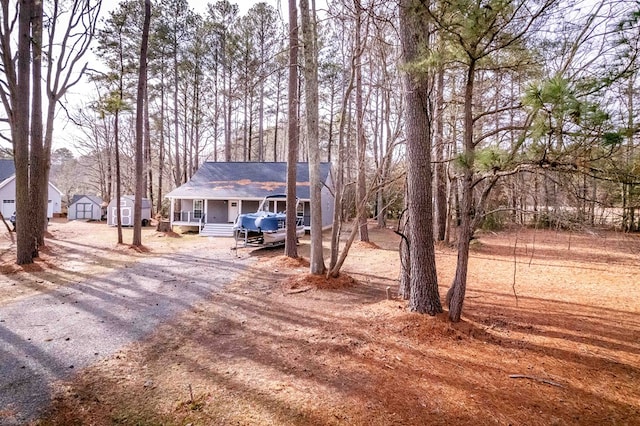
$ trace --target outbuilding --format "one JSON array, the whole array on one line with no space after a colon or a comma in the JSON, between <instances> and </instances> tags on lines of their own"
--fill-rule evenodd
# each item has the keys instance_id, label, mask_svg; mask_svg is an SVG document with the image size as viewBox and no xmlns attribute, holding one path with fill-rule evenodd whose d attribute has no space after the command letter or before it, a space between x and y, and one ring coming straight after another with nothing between
<instances>
[{"instance_id":1,"label":"outbuilding","mask_svg":"<svg viewBox=\"0 0 640 426\"><path fill-rule=\"evenodd\" d=\"M121 222L122 226L133 226L133 219L135 200L135 195L126 195L121 197ZM107 224L110 226L117 226L117 201L114 197L107 206ZM147 198L142 198L141 202L142 218L142 226L147 226L151 219L151 201Z\"/></svg>"},{"instance_id":2,"label":"outbuilding","mask_svg":"<svg viewBox=\"0 0 640 426\"><path fill-rule=\"evenodd\" d=\"M7 218L11 217L16 211L16 194L15 167L13 159L0 159L0 199L2 215ZM48 196L47 217L52 218L55 213L61 213L62 197L62 193L49 181L48 188Z\"/></svg>"},{"instance_id":3,"label":"outbuilding","mask_svg":"<svg viewBox=\"0 0 640 426\"><path fill-rule=\"evenodd\" d=\"M103 206L104 203L101 197L88 195L75 195L73 198L71 203L68 208L68 220L102 220L106 215L106 206Z\"/></svg>"}]
</instances>

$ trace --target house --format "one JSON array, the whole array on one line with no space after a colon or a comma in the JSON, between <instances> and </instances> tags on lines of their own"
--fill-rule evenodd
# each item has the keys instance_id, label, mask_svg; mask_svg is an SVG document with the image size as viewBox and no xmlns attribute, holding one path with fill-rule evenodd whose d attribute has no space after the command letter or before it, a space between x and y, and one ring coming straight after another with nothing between
<instances>
[{"instance_id":1,"label":"house","mask_svg":"<svg viewBox=\"0 0 640 426\"><path fill-rule=\"evenodd\" d=\"M172 228L177 226L198 231L202 235L233 236L232 226L239 214L255 212L266 195L286 194L287 162L204 162L188 182L175 189L166 195L171 203L170 223ZM300 203L298 208L306 229L310 229L310 189L308 163L298 163L296 192ZM321 163L320 168L323 186L321 194L323 228L331 226L333 218L333 198L330 171L330 163ZM269 210L276 211L285 211L285 201L280 201Z\"/></svg>"},{"instance_id":2,"label":"house","mask_svg":"<svg viewBox=\"0 0 640 426\"><path fill-rule=\"evenodd\" d=\"M16 197L15 170L14 159L0 159L0 199L2 215L8 218L16 211L15 201ZM48 198L47 217L52 218L55 213L60 213L62 204L62 193L49 181L48 190Z\"/></svg>"},{"instance_id":3,"label":"house","mask_svg":"<svg viewBox=\"0 0 640 426\"><path fill-rule=\"evenodd\" d=\"M121 222L122 226L133 226L133 220L135 200L135 195L126 195L121 197L120 205L121 213ZM110 226L117 226L117 201L114 197L107 206L107 224ZM142 204L141 208L142 214L142 226L147 226L151 219L151 201L147 198L142 198Z\"/></svg>"},{"instance_id":4,"label":"house","mask_svg":"<svg viewBox=\"0 0 640 426\"><path fill-rule=\"evenodd\" d=\"M103 217L106 217L106 207L101 197L88 195L74 195L68 208L68 220L102 220Z\"/></svg>"}]
</instances>

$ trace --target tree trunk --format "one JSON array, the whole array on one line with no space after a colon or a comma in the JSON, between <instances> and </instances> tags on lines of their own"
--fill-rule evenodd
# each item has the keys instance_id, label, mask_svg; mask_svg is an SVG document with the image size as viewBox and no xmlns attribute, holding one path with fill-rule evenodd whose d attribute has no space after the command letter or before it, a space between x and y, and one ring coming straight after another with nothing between
<instances>
[{"instance_id":1,"label":"tree trunk","mask_svg":"<svg viewBox=\"0 0 640 426\"><path fill-rule=\"evenodd\" d=\"M334 114L335 93L335 89L332 87L330 92L329 109L328 137L327 146L327 161L331 163L332 161L332 147L334 142L333 139Z\"/></svg>"},{"instance_id":2,"label":"tree trunk","mask_svg":"<svg viewBox=\"0 0 640 426\"><path fill-rule=\"evenodd\" d=\"M156 202L156 212L159 214L162 210L163 179L164 164L165 156L165 92L164 79L165 73L164 66L162 66L160 72L160 100L159 123L159 127L160 137L158 153L158 196ZM162 56L162 65L164 65L164 56ZM169 212L170 216L174 212Z\"/></svg>"},{"instance_id":3,"label":"tree trunk","mask_svg":"<svg viewBox=\"0 0 640 426\"><path fill-rule=\"evenodd\" d=\"M260 77L258 107L259 108L258 125L258 162L264 162L264 102L265 90L264 90L266 75L264 75L263 68L265 65L267 59L264 50L265 44L263 39L260 45L261 69L261 73Z\"/></svg>"},{"instance_id":4,"label":"tree trunk","mask_svg":"<svg viewBox=\"0 0 640 426\"><path fill-rule=\"evenodd\" d=\"M45 245L44 234L46 229L48 208L48 180L45 171L45 163L43 143L42 96L42 46L43 38L42 29L43 9L42 0L35 0L32 4L32 68L32 102L30 152L30 175L29 179L33 226L32 232L35 239L34 257L38 257L38 247Z\"/></svg>"},{"instance_id":5,"label":"tree trunk","mask_svg":"<svg viewBox=\"0 0 640 426\"><path fill-rule=\"evenodd\" d=\"M376 183L381 186L376 190L376 210L375 215L377 222L377 229L384 229L386 226L386 215L384 203L384 169L383 165L384 159L384 138L382 135L384 111L385 106L384 95L380 96L380 89L376 90L375 134L373 138L374 157L376 162L377 169L381 172L377 174Z\"/></svg>"},{"instance_id":6,"label":"tree trunk","mask_svg":"<svg viewBox=\"0 0 640 426\"><path fill-rule=\"evenodd\" d=\"M30 81L30 56L31 36L30 32L31 10L31 0L20 0L18 31L17 72L17 81L13 114L13 124L11 128L14 151L16 194L16 204L17 264L21 265L33 263L35 244L33 232L33 222L29 193L29 128L31 88Z\"/></svg>"},{"instance_id":7,"label":"tree trunk","mask_svg":"<svg viewBox=\"0 0 640 426\"><path fill-rule=\"evenodd\" d=\"M407 196L409 204L408 226L410 257L410 292L409 307L411 311L433 315L442 312L435 265L435 253L433 237L431 155L431 122L433 110L431 96L433 89L433 78L429 75L411 75L405 71L403 77L406 112L407 160ZM415 9L414 1L409 0L400 0L400 33L403 64L409 64L418 59L420 54L428 48L428 41L426 37L429 33L427 25Z\"/></svg>"},{"instance_id":8,"label":"tree trunk","mask_svg":"<svg viewBox=\"0 0 640 426\"><path fill-rule=\"evenodd\" d=\"M289 70L288 93L288 146L287 169L287 193L286 216L287 226L286 230L285 255L292 258L298 258L297 247L297 241L295 224L297 219L297 213L294 201L296 198L298 147L299 143L298 138L298 45L298 35L297 12L296 0L289 0Z\"/></svg>"},{"instance_id":9,"label":"tree trunk","mask_svg":"<svg viewBox=\"0 0 640 426\"><path fill-rule=\"evenodd\" d=\"M475 156L475 150L473 138L473 97L475 66L475 62L471 60L467 70L464 99L464 132L463 139L464 143L463 162L462 194L460 202L461 214L457 245L458 253L455 276L446 298L449 309L449 319L453 322L458 322L461 317L466 290L470 242L473 231L473 216L474 212L473 197L473 171Z\"/></svg>"},{"instance_id":10,"label":"tree trunk","mask_svg":"<svg viewBox=\"0 0 640 426\"><path fill-rule=\"evenodd\" d=\"M225 161L230 163L231 159L231 132L232 110L232 104L231 93L232 87L231 64L225 64L227 68L225 68L225 72L223 78L226 77L228 78L227 83L227 93L225 97L226 104L225 117ZM228 56L225 52L225 61L229 61ZM225 51L226 50L227 46L224 46Z\"/></svg>"},{"instance_id":11,"label":"tree trunk","mask_svg":"<svg viewBox=\"0 0 640 426\"><path fill-rule=\"evenodd\" d=\"M274 135L273 150L273 161L277 163L277 155L278 137L279 123L280 101L280 89L281 81L279 72L277 78L276 90L275 113Z\"/></svg>"},{"instance_id":12,"label":"tree trunk","mask_svg":"<svg viewBox=\"0 0 640 426\"><path fill-rule=\"evenodd\" d=\"M446 168L444 154L444 68L442 67L438 71L437 80L436 113L435 155L436 164L435 169L436 195L435 199L436 213L436 221L437 227L436 238L439 242L445 240L447 221L447 183Z\"/></svg>"},{"instance_id":13,"label":"tree trunk","mask_svg":"<svg viewBox=\"0 0 640 426\"><path fill-rule=\"evenodd\" d=\"M178 84L179 80L178 69L178 49L177 34L174 32L173 57L173 71L174 75L173 96L173 104L174 112L173 110L174 130L174 163L173 167L175 168L174 173L174 182L177 187L181 185L181 174L180 151L179 140L180 142L179 131L179 102L178 98L179 94L179 88Z\"/></svg>"},{"instance_id":14,"label":"tree trunk","mask_svg":"<svg viewBox=\"0 0 640 426\"><path fill-rule=\"evenodd\" d=\"M144 169L146 169L144 186L146 193L145 195L149 198L151 208L153 208L155 199L154 197L153 182L153 172L151 150L150 120L149 111L149 94L148 85L145 83L144 106Z\"/></svg>"},{"instance_id":15,"label":"tree trunk","mask_svg":"<svg viewBox=\"0 0 640 426\"><path fill-rule=\"evenodd\" d=\"M345 129L348 104L354 87L355 73L355 67L351 66L350 78L344 94L341 107L338 134L338 156L334 176L334 207L331 240L330 265L329 269L332 270L336 267L339 253L339 242L343 216L345 161Z\"/></svg>"},{"instance_id":16,"label":"tree trunk","mask_svg":"<svg viewBox=\"0 0 640 426\"><path fill-rule=\"evenodd\" d=\"M405 199L404 210L399 220L398 229L397 233L399 233L401 237L399 250L401 267L398 293L403 300L409 300L411 293L411 274L410 253L408 229L408 194L405 193Z\"/></svg>"},{"instance_id":17,"label":"tree trunk","mask_svg":"<svg viewBox=\"0 0 640 426\"><path fill-rule=\"evenodd\" d=\"M123 244L121 209L121 178L120 155L119 130L119 108L115 110L114 121L114 141L115 161L116 183L115 187L116 207L117 240L118 244ZM122 97L122 93L120 90L120 102Z\"/></svg>"},{"instance_id":18,"label":"tree trunk","mask_svg":"<svg viewBox=\"0 0 640 426\"><path fill-rule=\"evenodd\" d=\"M139 67L139 75L137 93L136 122L136 138L135 161L136 188L133 219L134 223L132 245L138 247L142 246L141 228L142 224L142 197L145 188L144 183L144 143L143 127L144 123L144 110L147 74L147 57L151 9L151 0L145 0L145 9L143 29L140 52Z\"/></svg>"},{"instance_id":19,"label":"tree trunk","mask_svg":"<svg viewBox=\"0 0 640 426\"><path fill-rule=\"evenodd\" d=\"M219 91L218 87L219 81L219 69L218 64L219 62L218 51L217 47L214 52L214 78L213 82L214 88L213 92L214 102L214 107L213 105L214 113L213 125L214 145L213 150L214 162L218 162L218 132L220 112L219 101ZM224 88L224 79L223 81L223 90ZM223 74L224 77L224 71Z\"/></svg>"},{"instance_id":20,"label":"tree trunk","mask_svg":"<svg viewBox=\"0 0 640 426\"><path fill-rule=\"evenodd\" d=\"M359 0L354 0L354 6L356 15L355 22L355 48L357 60L355 64L356 68L356 111L357 155L358 167L356 185L356 205L365 205L366 183L366 166L365 168L366 138L364 128L364 113L363 100L362 77L362 59L363 43L361 39L362 15L362 6ZM360 241L369 242L367 222L367 214L360 216L358 225L359 231Z\"/></svg>"},{"instance_id":21,"label":"tree trunk","mask_svg":"<svg viewBox=\"0 0 640 426\"><path fill-rule=\"evenodd\" d=\"M304 75L305 85L305 97L309 169L311 216L311 239L310 270L311 274L323 274L326 270L323 255L322 222L321 194L322 184L320 173L319 121L318 100L318 84L317 39L315 10L310 11L308 0L300 0L301 22L301 27L303 34Z\"/></svg>"}]
</instances>

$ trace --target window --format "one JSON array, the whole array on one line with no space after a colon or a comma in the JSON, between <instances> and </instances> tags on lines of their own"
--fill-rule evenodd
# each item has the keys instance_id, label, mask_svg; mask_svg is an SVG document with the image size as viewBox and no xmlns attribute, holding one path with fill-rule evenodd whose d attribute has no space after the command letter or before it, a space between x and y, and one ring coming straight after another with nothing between
<instances>
[{"instance_id":1,"label":"window","mask_svg":"<svg viewBox=\"0 0 640 426\"><path fill-rule=\"evenodd\" d=\"M204 204L203 200L194 200L193 207L193 215L194 219L199 219L203 217L203 204Z\"/></svg>"}]
</instances>

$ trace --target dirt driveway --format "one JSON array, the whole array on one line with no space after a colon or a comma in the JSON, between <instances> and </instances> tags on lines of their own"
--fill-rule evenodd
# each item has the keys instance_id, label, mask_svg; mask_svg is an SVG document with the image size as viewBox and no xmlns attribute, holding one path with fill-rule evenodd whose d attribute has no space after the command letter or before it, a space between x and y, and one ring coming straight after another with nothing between
<instances>
[{"instance_id":1,"label":"dirt driveway","mask_svg":"<svg viewBox=\"0 0 640 426\"><path fill-rule=\"evenodd\" d=\"M110 356L123 347L146 336L160 324L187 310L196 303L208 298L232 280L250 259L239 259L232 255L227 244L216 244L206 238L182 237L179 243L147 229L145 235L150 247L156 247L153 255L143 256L129 249L113 250L113 230L100 223L52 223L51 236L66 238L49 240L49 246L43 255L45 266L38 262L21 272L3 274L0 283L0 424L21 424L35 417L51 400L51 385L54 381L70 377L73 372ZM4 264L5 271L13 266Z\"/></svg>"}]
</instances>

